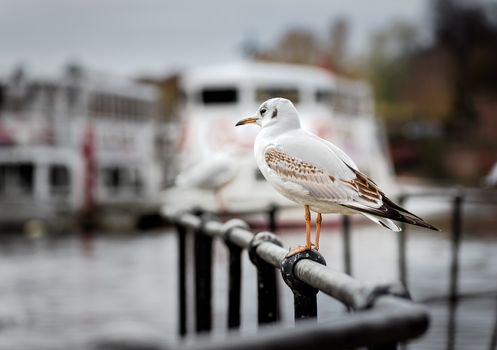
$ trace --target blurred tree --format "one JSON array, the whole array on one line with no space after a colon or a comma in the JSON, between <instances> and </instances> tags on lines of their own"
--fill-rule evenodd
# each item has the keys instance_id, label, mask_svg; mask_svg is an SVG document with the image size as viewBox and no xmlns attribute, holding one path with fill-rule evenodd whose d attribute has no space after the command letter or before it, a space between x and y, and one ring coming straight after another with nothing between
<instances>
[{"instance_id":1,"label":"blurred tree","mask_svg":"<svg viewBox=\"0 0 497 350\"><path fill-rule=\"evenodd\" d=\"M285 33L275 46L265 51L257 51L254 58L258 60L290 63L299 64L308 64L313 65L317 64L320 50L318 41L313 33L307 30L294 28Z\"/></svg>"},{"instance_id":2,"label":"blurred tree","mask_svg":"<svg viewBox=\"0 0 497 350\"><path fill-rule=\"evenodd\" d=\"M497 3L467 2L448 0L437 0L433 2L433 26L435 41L433 47L446 51L451 58L454 66L453 91L452 107L450 112L451 116L447 124L450 132L456 132L461 136L472 137L467 128L474 128L478 123L478 117L475 97L481 94L497 96Z\"/></svg>"},{"instance_id":3,"label":"blurred tree","mask_svg":"<svg viewBox=\"0 0 497 350\"><path fill-rule=\"evenodd\" d=\"M312 32L308 30L299 28L293 28L288 30L273 47L265 50L260 49L253 50L251 45L251 50L245 50L244 52L256 60L310 65L319 66L337 73L350 76L355 75L347 56L348 26L348 21L343 17L337 17L331 24L329 29L328 36L323 40L319 40L317 36Z\"/></svg>"},{"instance_id":4,"label":"blurred tree","mask_svg":"<svg viewBox=\"0 0 497 350\"><path fill-rule=\"evenodd\" d=\"M345 17L339 17L331 23L329 30L328 49L326 52L327 56L327 62L322 63L325 67L328 63L330 69L343 74L349 70L349 64L347 60L347 46L349 26Z\"/></svg>"},{"instance_id":5,"label":"blurred tree","mask_svg":"<svg viewBox=\"0 0 497 350\"><path fill-rule=\"evenodd\" d=\"M372 39L369 57L366 70L366 74L373 86L377 109L377 114L382 117L387 119L398 118L404 118L410 115L409 107L406 102L403 89L406 79L409 65L414 52L417 33L416 27L406 22L394 22L375 34Z\"/></svg>"},{"instance_id":6,"label":"blurred tree","mask_svg":"<svg viewBox=\"0 0 497 350\"><path fill-rule=\"evenodd\" d=\"M433 177L453 178L459 181L468 181L473 183L483 176L497 159L497 3L478 1L436 0L430 3L432 16L432 41L419 45L417 28L407 23L398 22L387 26L374 35L366 69L367 74L374 88L378 115L386 119L394 156L399 155L394 161L399 165L406 165L405 169Z\"/></svg>"}]
</instances>

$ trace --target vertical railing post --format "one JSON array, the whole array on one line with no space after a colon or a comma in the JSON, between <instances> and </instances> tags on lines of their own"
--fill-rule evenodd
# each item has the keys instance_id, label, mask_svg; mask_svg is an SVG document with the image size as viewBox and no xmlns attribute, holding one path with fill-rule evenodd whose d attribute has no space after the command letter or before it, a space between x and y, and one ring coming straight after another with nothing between
<instances>
[{"instance_id":1,"label":"vertical railing post","mask_svg":"<svg viewBox=\"0 0 497 350\"><path fill-rule=\"evenodd\" d=\"M495 316L493 328L488 349L491 350L495 350L497 347L497 303L496 305L495 312Z\"/></svg>"},{"instance_id":2,"label":"vertical railing post","mask_svg":"<svg viewBox=\"0 0 497 350\"><path fill-rule=\"evenodd\" d=\"M195 257L195 303L196 331L197 333L210 331L212 327L212 238L204 233L204 221L206 220L206 216L202 216L202 221L203 221L195 235L194 247Z\"/></svg>"},{"instance_id":3,"label":"vertical railing post","mask_svg":"<svg viewBox=\"0 0 497 350\"><path fill-rule=\"evenodd\" d=\"M275 232L277 231L277 217L278 209L279 209L277 205L272 204L269 209L268 211L269 227L269 231L274 233Z\"/></svg>"},{"instance_id":4,"label":"vertical railing post","mask_svg":"<svg viewBox=\"0 0 497 350\"><path fill-rule=\"evenodd\" d=\"M460 246L462 227L462 211L463 197L461 192L454 197L453 208L452 224L451 249L451 255L449 295L451 300L454 300L458 298L458 286L459 264L459 256Z\"/></svg>"},{"instance_id":5,"label":"vertical railing post","mask_svg":"<svg viewBox=\"0 0 497 350\"><path fill-rule=\"evenodd\" d=\"M178 310L179 330L179 334L182 338L187 334L187 321L186 298L186 233L187 231L185 226L180 224L176 224L177 233L178 251L178 295L179 301Z\"/></svg>"},{"instance_id":6,"label":"vertical railing post","mask_svg":"<svg viewBox=\"0 0 497 350\"><path fill-rule=\"evenodd\" d=\"M352 266L351 249L351 245L350 222L350 217L347 215L342 215L342 223L343 245L344 268L345 274L352 275Z\"/></svg>"},{"instance_id":7,"label":"vertical railing post","mask_svg":"<svg viewBox=\"0 0 497 350\"><path fill-rule=\"evenodd\" d=\"M228 308L227 323L228 329L234 329L239 328L240 324L241 289L241 257L242 249L231 241L231 233L234 228L243 228L248 229L248 225L240 219L233 219L225 223L225 228L224 241L229 251L229 277Z\"/></svg>"},{"instance_id":8,"label":"vertical railing post","mask_svg":"<svg viewBox=\"0 0 497 350\"><path fill-rule=\"evenodd\" d=\"M407 254L406 256L407 248L407 227L406 223L402 222L400 224L401 231L397 233L398 235L398 269L399 279L404 285L407 289L408 284L407 261ZM407 198L407 194L404 194L399 197L399 206L403 207L405 204Z\"/></svg>"},{"instance_id":9,"label":"vertical railing post","mask_svg":"<svg viewBox=\"0 0 497 350\"><path fill-rule=\"evenodd\" d=\"M258 291L258 324L266 324L278 321L280 317L279 312L279 301L277 285L276 272L274 267L260 258L257 254L256 250L259 245L264 242L271 242L280 246L282 246L282 244L278 238L273 234L269 232L260 232L252 239L249 250L249 255L250 259L257 269Z\"/></svg>"},{"instance_id":10,"label":"vertical railing post","mask_svg":"<svg viewBox=\"0 0 497 350\"><path fill-rule=\"evenodd\" d=\"M317 318L317 297L318 289L310 286L300 281L295 275L294 270L296 263L302 259L309 259L324 265L326 265L325 260L321 254L314 250L309 251L305 251L284 259L281 266L281 271L283 279L287 285L291 288L294 296L294 316L296 321L298 320L312 318Z\"/></svg>"},{"instance_id":11,"label":"vertical railing post","mask_svg":"<svg viewBox=\"0 0 497 350\"><path fill-rule=\"evenodd\" d=\"M233 243L226 240L226 244L229 250L229 281L228 310L228 329L235 329L240 327L240 315L241 293L241 255L242 249Z\"/></svg>"},{"instance_id":12,"label":"vertical railing post","mask_svg":"<svg viewBox=\"0 0 497 350\"><path fill-rule=\"evenodd\" d=\"M456 323L456 319L458 296L459 263L459 256L462 228L462 216L463 194L460 192L456 194L453 200L452 226L451 247L451 260L450 269L449 292L449 310L447 330L447 349L451 350L455 348Z\"/></svg>"}]
</instances>

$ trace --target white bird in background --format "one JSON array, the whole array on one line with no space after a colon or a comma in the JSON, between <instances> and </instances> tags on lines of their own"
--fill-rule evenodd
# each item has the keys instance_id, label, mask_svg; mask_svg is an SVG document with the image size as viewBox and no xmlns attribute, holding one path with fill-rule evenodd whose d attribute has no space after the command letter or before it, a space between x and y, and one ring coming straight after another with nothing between
<instances>
[{"instance_id":1,"label":"white bird in background","mask_svg":"<svg viewBox=\"0 0 497 350\"><path fill-rule=\"evenodd\" d=\"M255 140L254 151L257 164L267 181L286 197L305 207L306 235L306 242L304 246L298 246L289 251L289 256L314 248L318 251L322 213L361 214L373 221L393 231L401 230L391 219L439 231L436 227L429 224L419 217L411 213L392 202L371 179L359 171L355 163L337 146L302 129L298 113L291 101L283 98L274 98L262 103L255 115L241 120L235 125L256 124L262 127ZM311 216L310 211L317 212L315 239L315 244L311 244Z\"/></svg>"},{"instance_id":2,"label":"white bird in background","mask_svg":"<svg viewBox=\"0 0 497 350\"><path fill-rule=\"evenodd\" d=\"M239 170L238 164L234 158L228 155L219 153L214 155L199 162L193 166L182 172L176 177L176 185L185 188L195 188L203 190L212 191L215 197L219 211L224 211L225 207L221 194L222 190L235 178Z\"/></svg>"}]
</instances>

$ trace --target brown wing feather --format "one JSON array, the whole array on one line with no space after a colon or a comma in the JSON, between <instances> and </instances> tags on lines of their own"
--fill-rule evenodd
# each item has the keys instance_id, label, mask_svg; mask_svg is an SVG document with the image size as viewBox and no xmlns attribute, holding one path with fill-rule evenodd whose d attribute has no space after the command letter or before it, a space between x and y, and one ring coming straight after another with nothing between
<instances>
[{"instance_id":1,"label":"brown wing feather","mask_svg":"<svg viewBox=\"0 0 497 350\"><path fill-rule=\"evenodd\" d=\"M354 186L361 197L371 200L376 200L383 204L379 207L375 208L360 208L348 205L343 205L343 206L356 209L357 210L383 217L427 228L438 231L441 230L428 223L419 217L396 204L385 195L374 182L365 175L356 170L352 169L356 174L357 178L349 182L350 186Z\"/></svg>"},{"instance_id":2,"label":"brown wing feather","mask_svg":"<svg viewBox=\"0 0 497 350\"><path fill-rule=\"evenodd\" d=\"M377 185L372 182L368 177L361 173L351 168L356 174L356 178L352 180L340 180L345 184L350 187L359 194L359 196L367 201L374 202L372 203L378 204L382 202L382 193L377 186Z\"/></svg>"},{"instance_id":3,"label":"brown wing feather","mask_svg":"<svg viewBox=\"0 0 497 350\"><path fill-rule=\"evenodd\" d=\"M283 180L293 182L298 184L307 191L313 197L317 200L332 202L338 202L351 201L356 195L353 190L338 181L335 176L328 174L326 171L303 160L292 156L275 148L269 148L265 153L265 161L268 167L280 176Z\"/></svg>"},{"instance_id":4,"label":"brown wing feather","mask_svg":"<svg viewBox=\"0 0 497 350\"><path fill-rule=\"evenodd\" d=\"M271 149L265 152L265 160L268 166L277 173L286 177L292 177L301 180L308 180L309 176L316 175L326 176L325 172L321 169L307 162L289 155L281 151L275 149ZM331 181L335 181L335 177L327 175Z\"/></svg>"}]
</instances>

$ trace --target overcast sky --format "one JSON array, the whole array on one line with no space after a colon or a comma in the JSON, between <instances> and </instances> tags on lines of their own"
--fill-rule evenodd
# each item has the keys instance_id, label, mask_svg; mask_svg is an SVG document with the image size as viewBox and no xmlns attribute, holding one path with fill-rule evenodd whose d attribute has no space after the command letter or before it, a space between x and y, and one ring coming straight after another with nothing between
<instances>
[{"instance_id":1,"label":"overcast sky","mask_svg":"<svg viewBox=\"0 0 497 350\"><path fill-rule=\"evenodd\" d=\"M145 73L165 73L174 69L236 60L242 57L243 42L250 38L263 47L271 45L290 27L307 28L324 37L332 20L340 15L348 18L350 45L353 51L365 50L370 34L391 20L400 19L422 24L426 19L426 0L304 0L300 1L278 0L253 0L247 1L225 0L183 0L179 1L163 0L0 0L0 74L7 74L16 64L23 63L30 71L52 73L59 71L62 65L69 60L77 60L92 68L130 76Z\"/></svg>"}]
</instances>

